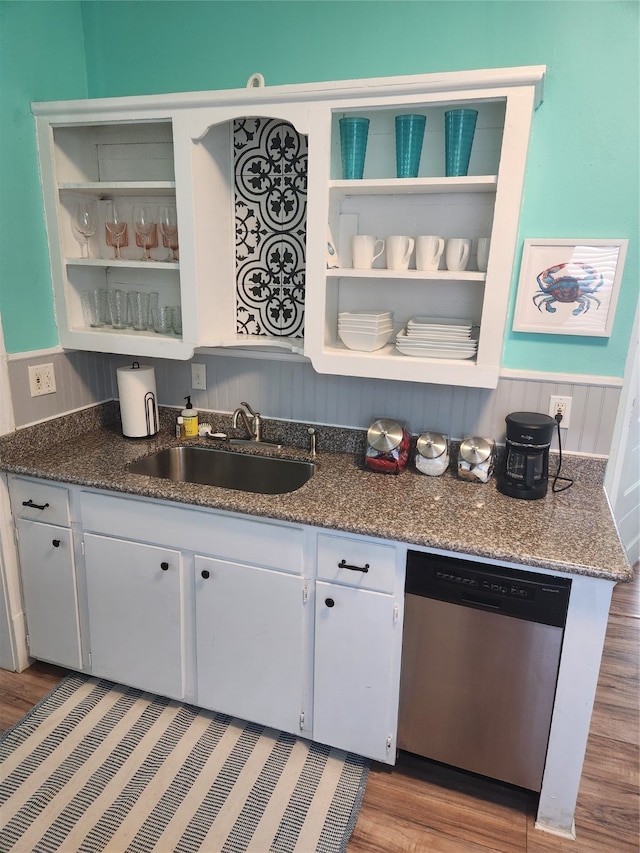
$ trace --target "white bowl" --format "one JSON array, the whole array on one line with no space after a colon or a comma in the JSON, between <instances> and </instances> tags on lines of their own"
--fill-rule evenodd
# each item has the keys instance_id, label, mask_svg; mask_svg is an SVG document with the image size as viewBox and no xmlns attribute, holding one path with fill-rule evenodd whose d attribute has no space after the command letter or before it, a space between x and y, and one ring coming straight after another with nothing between
<instances>
[{"instance_id":1,"label":"white bowl","mask_svg":"<svg viewBox=\"0 0 640 853\"><path fill-rule=\"evenodd\" d=\"M376 323L389 321L393 319L393 312L389 311L383 311L379 312L341 312L337 315L339 320L344 320L348 322L372 322Z\"/></svg>"},{"instance_id":2,"label":"white bowl","mask_svg":"<svg viewBox=\"0 0 640 853\"><path fill-rule=\"evenodd\" d=\"M366 326L362 324L349 323L345 322L338 322L338 328L350 331L361 331L365 333L374 334L384 332L389 330L393 330L394 326L393 323L387 323L376 325Z\"/></svg>"},{"instance_id":3,"label":"white bowl","mask_svg":"<svg viewBox=\"0 0 640 853\"><path fill-rule=\"evenodd\" d=\"M340 328L338 334L342 341L349 349L370 352L380 349L388 342L393 332L393 328L377 333L370 333L359 331L348 330Z\"/></svg>"}]
</instances>

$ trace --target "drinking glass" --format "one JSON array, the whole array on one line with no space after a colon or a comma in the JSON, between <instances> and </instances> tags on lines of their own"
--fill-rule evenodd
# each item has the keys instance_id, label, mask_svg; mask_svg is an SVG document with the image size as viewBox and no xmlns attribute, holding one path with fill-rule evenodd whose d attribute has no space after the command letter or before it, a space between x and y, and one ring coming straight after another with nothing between
<instances>
[{"instance_id":1,"label":"drinking glass","mask_svg":"<svg viewBox=\"0 0 640 853\"><path fill-rule=\"evenodd\" d=\"M445 172L446 176L467 176L477 118L479 111L470 109L453 109L445 112L445 157L446 161Z\"/></svg>"},{"instance_id":2,"label":"drinking glass","mask_svg":"<svg viewBox=\"0 0 640 853\"><path fill-rule=\"evenodd\" d=\"M127 295L125 291L118 289L108 291L108 302L112 328L119 330L127 328L128 315L127 308Z\"/></svg>"},{"instance_id":3,"label":"drinking glass","mask_svg":"<svg viewBox=\"0 0 640 853\"><path fill-rule=\"evenodd\" d=\"M142 331L147 329L149 325L149 293L140 291L133 290L128 292L127 296L128 302L128 315L132 328L137 331Z\"/></svg>"},{"instance_id":4,"label":"drinking glass","mask_svg":"<svg viewBox=\"0 0 640 853\"><path fill-rule=\"evenodd\" d=\"M180 306L172 306L170 310L171 310L172 314L172 328L173 332L177 335L182 335L182 314Z\"/></svg>"},{"instance_id":5,"label":"drinking glass","mask_svg":"<svg viewBox=\"0 0 640 853\"><path fill-rule=\"evenodd\" d=\"M155 332L162 334L168 334L172 332L173 328L173 307L160 306L151 309L151 321Z\"/></svg>"},{"instance_id":6,"label":"drinking glass","mask_svg":"<svg viewBox=\"0 0 640 853\"><path fill-rule=\"evenodd\" d=\"M95 233L97 225L97 215L95 202L91 200L83 200L75 205L73 213L73 227L77 235L81 236L81 257L90 258L89 244L89 240Z\"/></svg>"},{"instance_id":7,"label":"drinking glass","mask_svg":"<svg viewBox=\"0 0 640 853\"><path fill-rule=\"evenodd\" d=\"M107 292L105 289L96 289L89 291L83 291L81 295L81 303L85 325L90 327L97 328L104 327L106 320L106 314Z\"/></svg>"},{"instance_id":8,"label":"drinking glass","mask_svg":"<svg viewBox=\"0 0 640 853\"><path fill-rule=\"evenodd\" d=\"M395 121L396 145L396 169L398 178L414 178L418 176L420 160L426 123L426 116L409 114L396 116Z\"/></svg>"},{"instance_id":9,"label":"drinking glass","mask_svg":"<svg viewBox=\"0 0 640 853\"><path fill-rule=\"evenodd\" d=\"M153 244L152 236L155 226L152 206L148 204L135 204L133 210L133 222L135 231L143 248L142 261L150 261L149 249Z\"/></svg>"},{"instance_id":10,"label":"drinking glass","mask_svg":"<svg viewBox=\"0 0 640 853\"><path fill-rule=\"evenodd\" d=\"M174 204L164 204L159 206L158 215L158 224L163 240L163 245L170 250L166 261L172 261L177 260L178 240L178 232L176 208Z\"/></svg>"},{"instance_id":11,"label":"drinking glass","mask_svg":"<svg viewBox=\"0 0 640 853\"><path fill-rule=\"evenodd\" d=\"M106 204L105 224L107 245L114 246L115 250L115 259L121 260L120 247L128 245L127 224L125 220L120 205L110 200Z\"/></svg>"},{"instance_id":12,"label":"drinking glass","mask_svg":"<svg viewBox=\"0 0 640 853\"><path fill-rule=\"evenodd\" d=\"M157 311L159 304L159 293L152 290L149 294L149 313L148 324L147 329L154 329L154 312L158 312Z\"/></svg>"},{"instance_id":13,"label":"drinking glass","mask_svg":"<svg viewBox=\"0 0 640 853\"><path fill-rule=\"evenodd\" d=\"M346 117L339 120L343 179L362 179L364 170L368 134L370 119L362 117Z\"/></svg>"}]
</instances>

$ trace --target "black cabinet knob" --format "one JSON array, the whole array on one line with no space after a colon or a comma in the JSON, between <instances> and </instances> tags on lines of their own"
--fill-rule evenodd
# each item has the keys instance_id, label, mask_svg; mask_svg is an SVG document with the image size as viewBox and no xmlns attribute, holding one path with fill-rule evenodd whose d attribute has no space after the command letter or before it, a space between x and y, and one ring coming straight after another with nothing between
<instances>
[{"instance_id":1,"label":"black cabinet knob","mask_svg":"<svg viewBox=\"0 0 640 853\"><path fill-rule=\"evenodd\" d=\"M202 570L201 573L201 577L204 579L208 579L210 576L210 572L207 570Z\"/></svg>"},{"instance_id":2,"label":"black cabinet knob","mask_svg":"<svg viewBox=\"0 0 640 853\"><path fill-rule=\"evenodd\" d=\"M169 568L169 563L165 561L161 562L160 566L163 571L167 571Z\"/></svg>"},{"instance_id":3,"label":"black cabinet knob","mask_svg":"<svg viewBox=\"0 0 640 853\"><path fill-rule=\"evenodd\" d=\"M330 608L334 607L335 603L335 601L331 598L326 598L325 601L326 606Z\"/></svg>"},{"instance_id":4,"label":"black cabinet knob","mask_svg":"<svg viewBox=\"0 0 640 853\"><path fill-rule=\"evenodd\" d=\"M61 540L57 539L53 539L52 542L53 547L57 548L60 546L61 542Z\"/></svg>"}]
</instances>

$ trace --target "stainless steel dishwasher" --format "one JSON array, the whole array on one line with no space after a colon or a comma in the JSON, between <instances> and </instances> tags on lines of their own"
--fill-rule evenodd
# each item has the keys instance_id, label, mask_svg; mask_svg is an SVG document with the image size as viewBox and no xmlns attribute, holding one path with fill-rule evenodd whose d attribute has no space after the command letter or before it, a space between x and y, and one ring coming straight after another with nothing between
<instances>
[{"instance_id":1,"label":"stainless steel dishwasher","mask_svg":"<svg viewBox=\"0 0 640 853\"><path fill-rule=\"evenodd\" d=\"M444 763L539 792L544 768L571 581L565 578L496 567L468 560L408 551L398 734L398 748Z\"/></svg>"}]
</instances>

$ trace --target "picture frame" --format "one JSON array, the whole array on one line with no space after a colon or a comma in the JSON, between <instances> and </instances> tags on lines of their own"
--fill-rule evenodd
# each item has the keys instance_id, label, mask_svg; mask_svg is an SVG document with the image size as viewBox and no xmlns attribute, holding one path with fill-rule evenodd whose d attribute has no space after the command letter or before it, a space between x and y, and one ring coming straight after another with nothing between
<instances>
[{"instance_id":1,"label":"picture frame","mask_svg":"<svg viewBox=\"0 0 640 853\"><path fill-rule=\"evenodd\" d=\"M513 323L513 331L551 334L607 337L611 335L628 242L626 239L597 240L555 239L525 239Z\"/></svg>"}]
</instances>

